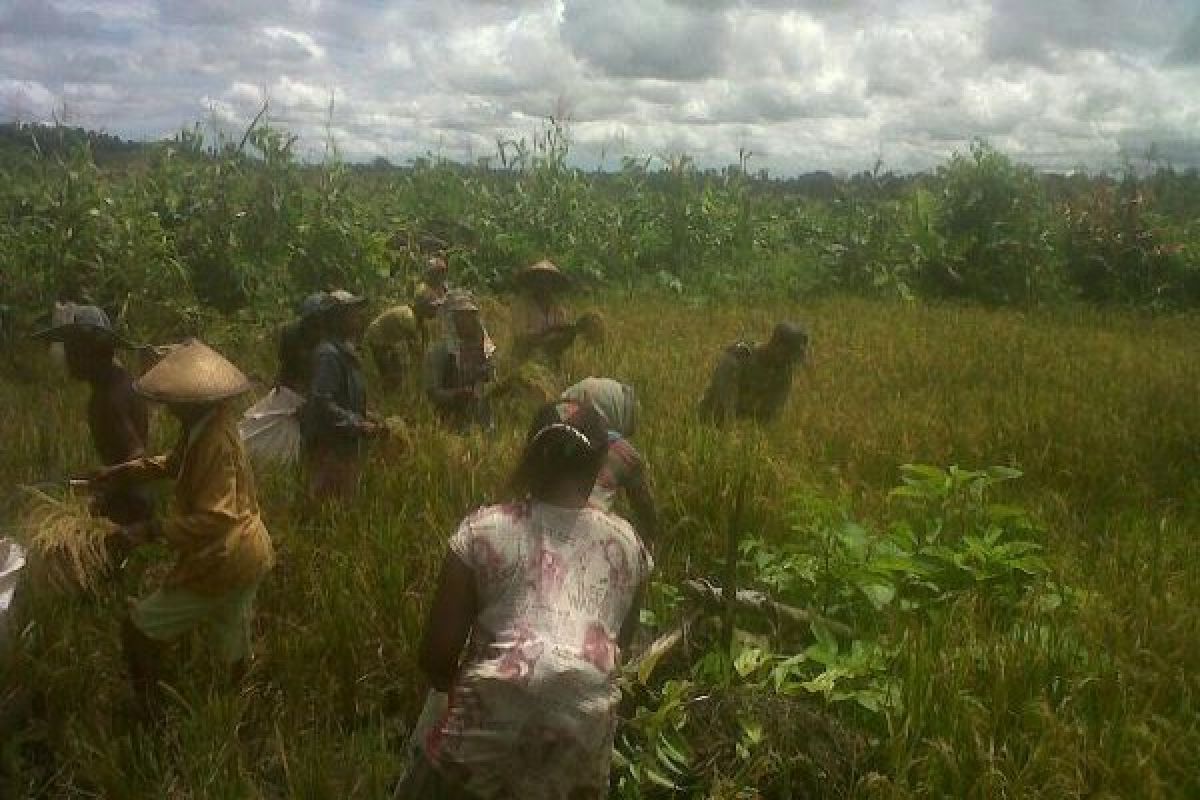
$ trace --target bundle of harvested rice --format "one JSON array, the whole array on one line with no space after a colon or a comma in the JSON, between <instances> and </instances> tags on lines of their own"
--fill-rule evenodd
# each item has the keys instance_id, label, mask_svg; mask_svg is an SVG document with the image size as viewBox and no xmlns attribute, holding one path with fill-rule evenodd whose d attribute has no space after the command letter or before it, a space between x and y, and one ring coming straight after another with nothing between
<instances>
[{"instance_id":1,"label":"bundle of harvested rice","mask_svg":"<svg viewBox=\"0 0 1200 800\"><path fill-rule=\"evenodd\" d=\"M581 337L590 344L597 345L601 344L605 341L607 334L607 328L604 316L595 310L581 315L575 323L576 329Z\"/></svg>"},{"instance_id":2,"label":"bundle of harvested rice","mask_svg":"<svg viewBox=\"0 0 1200 800\"><path fill-rule=\"evenodd\" d=\"M384 420L383 426L387 434L381 445L386 456L394 456L405 455L413 450L415 442L415 433L411 425L403 418L399 416L390 416Z\"/></svg>"},{"instance_id":3,"label":"bundle of harvested rice","mask_svg":"<svg viewBox=\"0 0 1200 800\"><path fill-rule=\"evenodd\" d=\"M525 361L506 373L499 376L489 389L489 394L494 398L513 397L538 403L548 402L558 397L560 390L554 373L547 366L535 361Z\"/></svg>"},{"instance_id":4,"label":"bundle of harvested rice","mask_svg":"<svg viewBox=\"0 0 1200 800\"><path fill-rule=\"evenodd\" d=\"M119 526L104 518L92 515L87 499L70 494L60 500L34 488L23 487L30 497L20 521L22 539L29 552L31 575L55 592L94 591L111 568L110 554L106 546L107 539L119 530Z\"/></svg>"}]
</instances>

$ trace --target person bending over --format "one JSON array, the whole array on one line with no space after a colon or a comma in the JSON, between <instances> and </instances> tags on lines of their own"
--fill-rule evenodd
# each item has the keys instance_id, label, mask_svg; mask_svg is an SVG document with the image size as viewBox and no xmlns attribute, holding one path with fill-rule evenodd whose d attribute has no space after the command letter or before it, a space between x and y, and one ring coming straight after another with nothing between
<instances>
[{"instance_id":1,"label":"person bending over","mask_svg":"<svg viewBox=\"0 0 1200 800\"><path fill-rule=\"evenodd\" d=\"M512 482L513 502L482 508L464 519L449 543L421 644L420 664L435 690L449 693L445 712L420 739L421 753L395 795L402 798L478 798L482 800L602 800L606 799L618 700L617 671L637 623L642 593L653 563L634 529L622 519L588 505L592 488L607 451L607 427L593 408L568 403L547 405L537 412Z\"/></svg>"}]
</instances>

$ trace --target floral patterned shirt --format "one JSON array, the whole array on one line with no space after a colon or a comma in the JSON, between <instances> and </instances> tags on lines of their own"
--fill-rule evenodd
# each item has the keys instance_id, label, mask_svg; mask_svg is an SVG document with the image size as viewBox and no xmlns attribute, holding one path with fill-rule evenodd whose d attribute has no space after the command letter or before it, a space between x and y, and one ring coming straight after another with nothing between
<instances>
[{"instance_id":1,"label":"floral patterned shirt","mask_svg":"<svg viewBox=\"0 0 1200 800\"><path fill-rule=\"evenodd\" d=\"M614 506L617 494L642 478L645 468L640 454L627 439L614 432L610 432L609 445L605 462L597 478L590 500L592 505L605 511L611 511Z\"/></svg>"},{"instance_id":2,"label":"floral patterned shirt","mask_svg":"<svg viewBox=\"0 0 1200 800\"><path fill-rule=\"evenodd\" d=\"M638 590L647 579L653 563L634 529L621 518L594 508L569 509L535 502L485 507L466 519L450 542L451 551L474 572L479 608L468 654L450 694L447 713L424 740L426 756L446 774L483 800L602 800L606 799L619 690L614 682L620 657L617 638Z\"/></svg>"}]
</instances>

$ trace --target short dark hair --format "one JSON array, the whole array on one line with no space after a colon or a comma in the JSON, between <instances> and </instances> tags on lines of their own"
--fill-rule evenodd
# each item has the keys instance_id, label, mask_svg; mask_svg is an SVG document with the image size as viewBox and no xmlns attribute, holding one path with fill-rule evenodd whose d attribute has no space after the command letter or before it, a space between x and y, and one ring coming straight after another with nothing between
<instances>
[{"instance_id":1,"label":"short dark hair","mask_svg":"<svg viewBox=\"0 0 1200 800\"><path fill-rule=\"evenodd\" d=\"M544 404L535 414L517 467L510 482L510 491L519 498L529 494L536 499L544 498L554 487L570 482L582 488L592 486L604 462L608 446L607 427L603 417L589 405L581 405L570 402Z\"/></svg>"}]
</instances>

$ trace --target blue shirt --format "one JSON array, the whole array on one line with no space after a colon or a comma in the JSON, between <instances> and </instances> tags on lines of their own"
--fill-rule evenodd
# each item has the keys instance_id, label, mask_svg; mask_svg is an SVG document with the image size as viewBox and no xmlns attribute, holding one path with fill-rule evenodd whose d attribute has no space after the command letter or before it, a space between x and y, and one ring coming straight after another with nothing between
<instances>
[{"instance_id":1,"label":"blue shirt","mask_svg":"<svg viewBox=\"0 0 1200 800\"><path fill-rule=\"evenodd\" d=\"M329 448L350 453L357 452L365 437L362 426L366 418L366 388L360 358L345 342L326 339L319 344L314 353L312 382L308 400L304 408L302 428L306 447Z\"/></svg>"}]
</instances>

